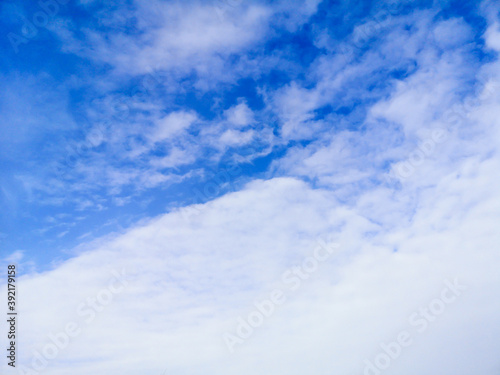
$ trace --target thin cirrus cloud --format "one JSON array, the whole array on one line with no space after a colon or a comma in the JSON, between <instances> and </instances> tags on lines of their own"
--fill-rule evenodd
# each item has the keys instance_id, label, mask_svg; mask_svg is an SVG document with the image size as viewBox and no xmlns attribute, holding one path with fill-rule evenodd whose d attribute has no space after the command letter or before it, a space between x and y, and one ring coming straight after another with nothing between
<instances>
[{"instance_id":1,"label":"thin cirrus cloud","mask_svg":"<svg viewBox=\"0 0 500 375\"><path fill-rule=\"evenodd\" d=\"M23 174L24 187L48 206L65 207L65 217L47 210L45 223L61 231L52 235L60 241L75 237L66 256L34 261L33 250L16 248L2 255L0 265L16 262L20 269L20 373L75 374L206 374L302 373L325 374L499 374L498 271L499 169L499 105L500 99L498 5L487 0L474 9L474 17L453 13L446 3L419 6L410 2L399 8L383 1L364 15L361 7L323 2L189 3L136 1L123 8L86 1L77 6L102 16L106 10L112 15L75 33L77 21L62 13L64 27L51 29L63 52L101 67L107 83L93 83L89 70L57 87L63 93L80 90L64 108L52 107L82 125L78 137L66 134L74 159L65 175L40 183L40 175ZM119 230L106 229L93 236L97 222L90 210L117 221ZM132 209L135 199L161 208L136 214ZM333 255L319 259L318 246L338 245ZM333 29L330 17L341 18L353 27ZM295 47L310 58L289 63ZM281 291L283 301L268 307L274 292ZM42 152L65 156L54 144ZM204 200L181 200L183 195L204 195ZM54 341L69 336L53 355ZM48 237L52 229L35 228ZM144 85L149 73L155 84ZM268 315L259 311L266 302ZM5 373L15 373L3 363Z\"/></svg>"}]
</instances>

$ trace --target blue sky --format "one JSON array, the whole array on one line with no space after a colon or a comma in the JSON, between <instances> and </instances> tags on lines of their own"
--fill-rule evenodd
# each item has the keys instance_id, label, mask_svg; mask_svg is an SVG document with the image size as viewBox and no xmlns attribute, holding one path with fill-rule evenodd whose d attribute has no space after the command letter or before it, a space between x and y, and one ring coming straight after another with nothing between
<instances>
[{"instance_id":1,"label":"blue sky","mask_svg":"<svg viewBox=\"0 0 500 375\"><path fill-rule=\"evenodd\" d=\"M447 345L455 365L439 358L427 359L414 368L426 372L438 363L444 375L469 367L474 358L456 360L463 349L453 344L449 334L460 325L463 313L486 321L484 331L497 329L498 304L486 307L499 288L493 287L498 237L494 229L500 217L496 187L499 161L498 98L500 37L498 4L493 1L316 1L142 1L51 0L38 2L1 2L0 132L0 263L17 261L28 285L52 286L53 280L63 280L63 285L91 285L77 296L68 297L68 287L56 287L55 296L71 298L67 320L80 300L94 293L114 269L127 268L133 286L108 315L121 322L132 322L142 310L133 301L143 295L150 314L166 323L141 322L145 328L165 335L138 336L167 348L176 347L167 336L204 346L247 308L254 298L262 297L286 269L302 259L319 237L339 243L345 254L331 261L267 333L266 340L247 345L247 353L266 354L267 341L281 347L283 359L296 349L280 342L278 330L295 321L299 338L304 333L317 348L280 368L296 374L316 357L315 374L332 373L327 353L319 348L329 340L301 331L311 317L303 308L310 303L325 320L332 306L325 302L335 294L340 308L355 314L334 313L338 322L364 326L343 341L350 352L340 361L338 373L363 373L363 360L377 353L363 339L372 326L374 343L401 329L390 324L430 299L447 278L458 277L479 291L448 321L399 362L402 369L390 366L386 373L417 374L408 366L432 348ZM100 337L94 322L88 334L53 361L46 373L63 373L74 361L83 360L77 371L119 373L113 360L131 349L120 344L98 359L89 348ZM240 368L234 355L226 367L218 348L190 365L191 354L177 348L170 366L152 354L145 371L155 375L167 367L172 374L198 374L207 364L220 373L258 371L258 366L245 357ZM380 327L369 317L356 314L358 302L382 316ZM500 368L493 354L478 372L495 375ZM43 346L43 332L25 347L28 353ZM34 296L27 305L26 319L36 321ZM45 310L47 330L59 329ZM391 289L395 300L384 300L383 287ZM418 289L411 279L429 273ZM325 324L334 336L340 328L333 322ZM181 300L166 308L161 302L175 297ZM108 276L83 276L91 269ZM466 330L470 343L480 334ZM500 345L493 337L488 354ZM131 374L140 367L130 358ZM363 292L372 282L381 288ZM132 331L124 332L125 339L136 337ZM203 335L192 328L198 320ZM484 307L475 316L474 304ZM411 290L416 299L402 297ZM89 354L82 360L77 349Z\"/></svg>"}]
</instances>

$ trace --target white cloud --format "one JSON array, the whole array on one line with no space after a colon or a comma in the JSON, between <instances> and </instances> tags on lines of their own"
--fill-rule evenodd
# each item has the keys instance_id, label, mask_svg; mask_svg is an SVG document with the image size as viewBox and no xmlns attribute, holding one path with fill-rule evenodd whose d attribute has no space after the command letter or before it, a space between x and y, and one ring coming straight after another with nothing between
<instances>
[{"instance_id":1,"label":"white cloud","mask_svg":"<svg viewBox=\"0 0 500 375\"><path fill-rule=\"evenodd\" d=\"M239 146L247 144L252 141L254 136L254 132L250 130L251 131L242 132L229 129L222 134L220 138L221 143L226 145L233 146Z\"/></svg>"},{"instance_id":2,"label":"white cloud","mask_svg":"<svg viewBox=\"0 0 500 375\"><path fill-rule=\"evenodd\" d=\"M471 50L465 41L469 38L470 28L460 19L453 19L433 25L429 20L433 12L421 12L410 17L394 18L387 26L387 36L368 53L373 59L340 67L336 57L326 57L318 64L312 65L309 74L320 78L314 89L304 89L294 84L285 90L280 91L273 103L283 122L282 130L285 137L287 132L296 137L311 135L316 130L315 140L305 147L289 148L286 157L274 162L274 167L283 174L304 176L313 179L322 186L328 185L335 188L338 194L349 200L378 181L385 181L381 173L389 163L398 170L398 163L407 163L421 145L429 141L436 130L441 129L450 138L443 144L435 144L431 153L424 156L424 161L417 174L413 176L413 180L426 176L432 179L446 173L446 168L453 168L446 157L451 148L462 142L465 134L471 132L469 120L463 121L459 127L453 125L456 116L471 116L477 109L471 110L478 103L484 105L484 94L464 94L473 87L466 86L470 79L485 81L495 73L490 69L482 72L469 65ZM388 91L384 99L380 99L367 109L368 114L361 124L352 129L346 130L346 125L352 127L348 120L339 115L332 115L323 120L313 120L314 111L328 104L335 106L337 101L344 101L346 97L357 94L367 96L368 88L359 89L352 81L371 74L376 76L379 65L385 66L403 57L394 50L403 44L407 55L416 61L417 69L408 76L388 82ZM456 41L446 47L441 42L444 51L438 50L435 44L423 42L436 37L445 37L450 28L454 28L455 38L460 39L460 47L455 47ZM414 32L402 32L401 25L413 21ZM291 118L299 131L290 131ZM326 120L330 130L321 134ZM327 68L327 62L333 62L333 68ZM274 103L285 103L279 106Z\"/></svg>"},{"instance_id":3,"label":"white cloud","mask_svg":"<svg viewBox=\"0 0 500 375\"><path fill-rule=\"evenodd\" d=\"M42 350L48 341L47 334L61 331L67 322L76 322L83 332L49 364L46 372L51 374L101 372L131 374L147 367L153 373L184 371L200 375L208 365L220 374L252 374L264 365L271 372L303 373L306 369L321 374L336 371L361 373L364 358L369 359L380 351L379 342L393 340L394 334L405 328L414 330L415 342L386 372L412 374L433 371L438 365L441 374L452 375L457 368L475 365L477 371L493 375L489 369L499 364L495 355L500 343L493 339L484 345L474 340L478 336L497 337L499 304L491 301L497 291L498 245L498 194L489 187L499 182L495 172L500 164L496 158L460 168L460 178L449 175L437 186L422 193L413 209L408 209L403 198L405 192L391 193L386 187L365 193L356 206L350 207L339 203L331 192L311 188L305 183L292 179L277 179L253 182L244 190L207 203L198 215L188 222L177 212L161 216L81 254L51 271L38 275L28 275L18 281L24 292L20 340L24 363L28 363L34 350ZM280 278L283 272L310 255L316 238L329 236L340 244L343 255L323 264L256 332L230 355L222 339L222 333L237 328L236 317L252 312L254 300L262 299L276 287L284 287ZM412 325L408 327L408 316L430 302L443 287L444 280L456 278L469 289L418 338ZM89 297L98 296L112 278L112 270L126 270L128 285L89 323L84 323L91 313L78 315L75 309ZM436 358L426 354L439 349L443 357ZM469 331L471 320L483 322ZM464 335L460 341L453 338L458 330ZM385 216L383 225L373 222ZM454 361L442 360L453 355Z\"/></svg>"},{"instance_id":4,"label":"white cloud","mask_svg":"<svg viewBox=\"0 0 500 375\"><path fill-rule=\"evenodd\" d=\"M495 22L491 25L490 25L486 31L485 35L486 45L490 48L498 52L500 52L500 24L499 22Z\"/></svg>"},{"instance_id":5,"label":"white cloud","mask_svg":"<svg viewBox=\"0 0 500 375\"><path fill-rule=\"evenodd\" d=\"M238 53L261 38L267 32L267 24L272 13L271 8L257 4L243 4L230 8L230 12L222 17L218 14L218 7L216 3L188 2L164 2L156 1L135 1L135 11L128 9L120 11L124 17L116 17L112 20L116 26L128 18L136 16L138 29L142 31L140 36L114 32L105 37L88 29L82 30L91 44L83 47L78 41L65 39L65 48L69 48L75 52L88 54L91 58L111 64L120 74L147 74L156 70L171 70L188 75L192 70L205 77L215 74L223 76L224 58L233 53ZM113 14L117 14L116 9Z\"/></svg>"},{"instance_id":6,"label":"white cloud","mask_svg":"<svg viewBox=\"0 0 500 375\"><path fill-rule=\"evenodd\" d=\"M238 127L243 127L254 123L254 115L252 111L245 102L240 102L240 103L224 111L224 115L229 123L234 126L240 128Z\"/></svg>"},{"instance_id":7,"label":"white cloud","mask_svg":"<svg viewBox=\"0 0 500 375\"><path fill-rule=\"evenodd\" d=\"M105 26L112 30L107 33L100 33L87 28L79 29L70 22L58 21L57 26L50 29L61 38L63 51L77 54L98 62L109 64L113 69L110 82L131 76L146 75L161 76L161 83L167 90L178 89L180 79L195 73L196 77L194 87L200 90L212 89L223 83L232 84L239 78L252 73L260 74L263 67L272 68L277 61L260 56L248 57L248 52L255 48L261 48L264 41L274 34L273 26L286 28L292 32L303 24L316 12L318 0L308 0L280 1L270 4L263 2L225 1L151 1L135 0L130 6L118 9L112 4L104 5L100 12ZM136 20L137 33L131 34L124 33L126 22L132 19ZM237 62L231 62L233 56L238 56ZM80 33L85 35L84 39L78 38Z\"/></svg>"},{"instance_id":8,"label":"white cloud","mask_svg":"<svg viewBox=\"0 0 500 375\"><path fill-rule=\"evenodd\" d=\"M285 140L292 139L310 139L314 135L319 123L310 120L314 117L312 111L321 105L320 93L316 90L309 90L299 87L294 82L291 85L279 91L276 96L273 103L276 107L279 117L282 122L281 135Z\"/></svg>"},{"instance_id":9,"label":"white cloud","mask_svg":"<svg viewBox=\"0 0 500 375\"><path fill-rule=\"evenodd\" d=\"M446 49L451 48L459 48L472 41L472 31L467 23L462 19L453 18L445 21L443 21L436 25L433 31L433 35L436 42L439 46Z\"/></svg>"},{"instance_id":10,"label":"white cloud","mask_svg":"<svg viewBox=\"0 0 500 375\"><path fill-rule=\"evenodd\" d=\"M196 158L191 149L189 153L188 151L177 147L172 148L167 156L158 158L151 159L151 165L158 168L172 168L187 164L193 163L196 159Z\"/></svg>"},{"instance_id":11,"label":"white cloud","mask_svg":"<svg viewBox=\"0 0 500 375\"><path fill-rule=\"evenodd\" d=\"M173 112L169 114L162 119L158 120L154 131L150 136L153 142L159 142L169 140L182 134L196 121L197 117L195 114L182 111L178 112Z\"/></svg>"}]
</instances>

